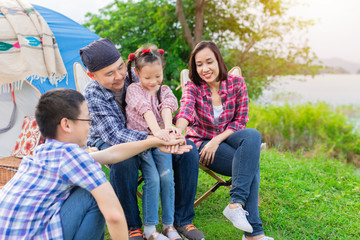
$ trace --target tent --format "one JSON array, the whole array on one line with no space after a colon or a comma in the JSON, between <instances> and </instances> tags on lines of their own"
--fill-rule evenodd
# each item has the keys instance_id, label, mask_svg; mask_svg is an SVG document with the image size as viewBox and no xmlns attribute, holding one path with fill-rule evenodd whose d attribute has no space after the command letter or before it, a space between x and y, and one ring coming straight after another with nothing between
<instances>
[{"instance_id":1,"label":"tent","mask_svg":"<svg viewBox=\"0 0 360 240\"><path fill-rule=\"evenodd\" d=\"M7 131L0 134L0 158L9 156L14 148L16 140L21 130L24 116L33 116L36 104L40 95L53 88L67 88L76 89L74 73L74 63L81 62L79 54L79 49L100 38L100 37L86 28L65 16L55 11L37 5L33 5L36 11L44 18L54 35L60 51L61 56L67 72L67 77L60 81L55 85L51 83L48 78L44 81L33 79L29 79L23 82L21 88L14 91L16 105L14 125ZM3 91L0 94L0 129L6 127L10 120L14 106L11 92ZM7 66L0 66L2 68Z\"/></svg>"}]
</instances>

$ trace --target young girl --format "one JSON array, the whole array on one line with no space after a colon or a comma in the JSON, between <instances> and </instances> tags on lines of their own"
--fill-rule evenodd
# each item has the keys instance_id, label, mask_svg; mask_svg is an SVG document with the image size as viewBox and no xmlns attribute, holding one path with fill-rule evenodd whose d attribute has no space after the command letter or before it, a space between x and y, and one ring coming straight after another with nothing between
<instances>
[{"instance_id":1,"label":"young girl","mask_svg":"<svg viewBox=\"0 0 360 240\"><path fill-rule=\"evenodd\" d=\"M178 107L177 100L168 86L162 85L163 79L163 75L164 61L162 57L164 50L142 47L135 52L129 55L128 66L128 70L131 83L132 82L131 65L133 61L136 64L134 70L139 79L139 83L133 83L127 89L125 101L126 101L127 127L139 131L147 131L155 136L167 141L171 138L170 132L177 134L178 132L176 128L172 126L172 113L176 111ZM173 226L174 216L174 185L172 165L172 155L164 153L155 148L141 154L142 158L141 167L145 183L143 187L143 210L144 232L144 238L154 240L162 240L166 239L177 240L182 240ZM162 234L156 231L156 226L158 223L159 193L161 194L162 215L163 229Z\"/></svg>"}]
</instances>

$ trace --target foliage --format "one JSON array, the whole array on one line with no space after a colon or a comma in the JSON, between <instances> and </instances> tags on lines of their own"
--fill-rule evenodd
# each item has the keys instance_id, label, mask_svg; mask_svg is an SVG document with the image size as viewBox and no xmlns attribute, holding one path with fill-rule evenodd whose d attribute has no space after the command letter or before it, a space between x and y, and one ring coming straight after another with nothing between
<instances>
[{"instance_id":1,"label":"foliage","mask_svg":"<svg viewBox=\"0 0 360 240\"><path fill-rule=\"evenodd\" d=\"M291 5L283 0L258 0L254 1L242 0L233 1L225 0L218 1L206 1L204 9L204 31L202 39L207 40L213 40L221 49L229 69L237 64L243 68L243 74L246 78L251 98L256 98L261 94L262 90L268 83L271 76L297 73L308 74L315 74L319 69L311 63L316 57L307 46L306 42L299 37L294 39L286 39L286 36L290 36L294 33L302 33L313 22L298 20L287 16L287 10ZM102 37L110 38L122 51L124 58L144 43L153 43L164 49L167 62L165 70L166 81L178 80L181 69L186 68L192 46L188 45L185 41L182 28L175 13L176 1L155 0L125 1L116 0L101 10L99 14L87 14L88 22L84 25L94 31ZM182 0L186 21L191 31L195 30L195 7L194 0Z\"/></svg>"},{"instance_id":2,"label":"foliage","mask_svg":"<svg viewBox=\"0 0 360 240\"><path fill-rule=\"evenodd\" d=\"M276 239L302 239L306 240L333 239L345 240L350 239L356 239L360 234L360 230L358 226L358 217L360 213L360 197L358 193L360 189L360 172L351 166L347 166L339 162L323 156L312 158L297 157L289 153L280 153L276 150L272 149L262 152L260 164L261 172L260 195L260 216L262 220L265 234ZM195 208L195 215L194 224L205 233L206 239L223 239L230 240L241 239L242 231L238 230L223 216L222 212L229 200L229 189L221 187ZM197 198L214 184L214 180L201 170L199 176L197 192ZM106 239L111 239L107 234Z\"/></svg>"},{"instance_id":3,"label":"foliage","mask_svg":"<svg viewBox=\"0 0 360 240\"><path fill-rule=\"evenodd\" d=\"M177 20L175 14L175 6L165 0L149 1L130 1L124 2L116 0L101 10L99 15L88 13L89 21L84 25L94 31L102 37L111 39L120 50L125 60L130 52L135 52L137 48L146 43L152 43L165 50L166 67L165 70L166 80L177 79L181 70L185 67L185 59L189 59L190 49L185 43L181 34L181 30L177 25Z\"/></svg>"},{"instance_id":4,"label":"foliage","mask_svg":"<svg viewBox=\"0 0 360 240\"><path fill-rule=\"evenodd\" d=\"M287 104L283 106L256 106L252 103L250 109L250 120L247 126L258 129L262 135L263 139L269 146L276 147L281 150L301 151L305 151L309 153L316 154L320 152L324 152L329 155L353 163L360 167L360 138L359 133L349 121L345 115L338 109L334 111L330 106L324 103L313 104L309 103L304 105L296 105L294 106Z\"/></svg>"}]
</instances>

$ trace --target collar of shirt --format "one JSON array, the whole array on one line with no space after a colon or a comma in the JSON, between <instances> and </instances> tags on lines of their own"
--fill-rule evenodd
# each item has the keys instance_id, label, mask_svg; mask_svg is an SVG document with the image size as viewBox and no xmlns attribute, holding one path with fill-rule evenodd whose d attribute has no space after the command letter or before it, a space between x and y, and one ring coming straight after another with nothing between
<instances>
[{"instance_id":1,"label":"collar of shirt","mask_svg":"<svg viewBox=\"0 0 360 240\"><path fill-rule=\"evenodd\" d=\"M93 80L95 85L104 95L107 100L112 99L110 98L115 98L114 94L109 90L103 87L98 81L94 80Z\"/></svg>"},{"instance_id":2,"label":"collar of shirt","mask_svg":"<svg viewBox=\"0 0 360 240\"><path fill-rule=\"evenodd\" d=\"M200 89L202 93L203 96L207 95L211 96L211 91L206 82L205 81L201 81ZM220 86L219 94L221 95L222 94L228 94L229 90L228 92L227 81L225 80L223 81L221 81Z\"/></svg>"}]
</instances>

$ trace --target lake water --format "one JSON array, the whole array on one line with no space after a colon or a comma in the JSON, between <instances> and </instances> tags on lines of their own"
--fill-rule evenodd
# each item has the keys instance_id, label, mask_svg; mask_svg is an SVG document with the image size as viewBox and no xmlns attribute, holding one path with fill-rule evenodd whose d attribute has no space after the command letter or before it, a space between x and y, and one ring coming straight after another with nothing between
<instances>
[{"instance_id":1,"label":"lake water","mask_svg":"<svg viewBox=\"0 0 360 240\"><path fill-rule=\"evenodd\" d=\"M277 104L281 105L287 102L291 104L301 104L309 102L324 102L334 106L347 105L353 105L355 109L359 110L348 116L351 120L355 120L355 125L360 128L360 74L321 74L313 77L300 75L279 77L273 82L270 85L263 93L263 95L255 102L262 104Z\"/></svg>"},{"instance_id":2,"label":"lake water","mask_svg":"<svg viewBox=\"0 0 360 240\"><path fill-rule=\"evenodd\" d=\"M360 106L360 74L324 74L320 75L317 75L313 77L309 76L301 76L303 75L279 77L270 84L269 88L264 91L263 95L259 100L260 103L275 104L280 104L287 102L297 104L308 102L325 102L335 106L342 105L349 105Z\"/></svg>"}]
</instances>

